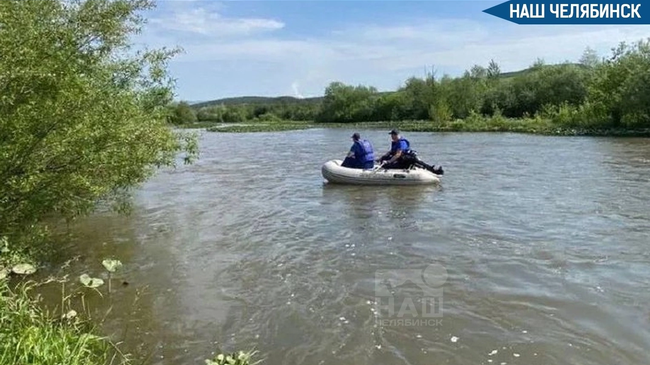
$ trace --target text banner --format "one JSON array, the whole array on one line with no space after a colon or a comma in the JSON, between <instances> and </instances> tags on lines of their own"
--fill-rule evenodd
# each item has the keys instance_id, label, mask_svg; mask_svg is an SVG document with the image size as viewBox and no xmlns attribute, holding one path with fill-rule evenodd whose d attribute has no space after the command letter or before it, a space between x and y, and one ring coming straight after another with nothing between
<instances>
[{"instance_id":1,"label":"text banner","mask_svg":"<svg viewBox=\"0 0 650 365\"><path fill-rule=\"evenodd\" d=\"M511 0L483 11L486 13L519 24L562 24L566 25L575 24L650 24L650 5L647 1L625 2L597 2L585 0L571 0L567 1L547 0L532 1L518 0Z\"/></svg>"}]
</instances>

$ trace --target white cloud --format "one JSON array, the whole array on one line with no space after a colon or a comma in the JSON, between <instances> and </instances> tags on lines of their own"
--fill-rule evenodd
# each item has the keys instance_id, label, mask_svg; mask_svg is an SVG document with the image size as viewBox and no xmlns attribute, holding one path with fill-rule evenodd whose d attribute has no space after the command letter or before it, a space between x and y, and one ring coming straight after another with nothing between
<instances>
[{"instance_id":1,"label":"white cloud","mask_svg":"<svg viewBox=\"0 0 650 365\"><path fill-rule=\"evenodd\" d=\"M245 36L282 29L285 25L284 23L273 19L257 18L231 18L222 16L219 12L199 7L200 8L178 10L167 16L151 19L150 23L154 25L160 30L191 33L213 37L220 37Z\"/></svg>"},{"instance_id":2,"label":"white cloud","mask_svg":"<svg viewBox=\"0 0 650 365\"><path fill-rule=\"evenodd\" d=\"M320 95L329 82L338 80L348 83L365 83L383 89L394 89L411 74L422 75L424 68L434 66L441 77L443 73L457 74L475 64L487 65L491 58L496 60L506 72L529 67L538 57L550 62L577 61L586 47L592 47L604 56L621 41L633 42L648 36L650 26L521 26L502 21L481 22L465 19L439 19L421 20L407 24L359 24L332 30L324 35L300 38L283 36L282 32L274 32L292 26L279 20L259 18L239 18L225 17L215 10L182 8L164 18L151 23L160 43L163 39L169 46L179 42L186 52L174 61L178 68L192 68L192 64L209 63L218 71L211 73L223 83L226 77L239 77L241 84L257 87L277 85L267 93L284 93L290 83L293 95ZM184 38L187 32L208 37ZM218 72L219 65L228 63L228 71ZM196 69L196 83L206 78ZM248 94L261 94L253 88ZM250 79L247 83L242 77Z\"/></svg>"},{"instance_id":3,"label":"white cloud","mask_svg":"<svg viewBox=\"0 0 650 365\"><path fill-rule=\"evenodd\" d=\"M623 40L634 41L645 37L648 28L635 27L566 29L563 33L556 30L521 29L516 32L492 30L474 23L474 29L446 30L431 24L419 26L388 27L383 30L373 27L362 27L355 31L341 33L325 38L298 40L269 37L232 41L226 39L209 41L186 47L187 54L183 61L201 61L237 60L243 61L260 60L267 62L285 62L293 64L326 67L337 67L342 63L347 63L347 67L361 66L382 71L392 71L417 68L427 65L443 66L452 69L466 69L475 64L487 64L491 58L512 68L525 68L539 57L551 62L560 62L566 60L576 60L587 46L605 51Z\"/></svg>"}]
</instances>

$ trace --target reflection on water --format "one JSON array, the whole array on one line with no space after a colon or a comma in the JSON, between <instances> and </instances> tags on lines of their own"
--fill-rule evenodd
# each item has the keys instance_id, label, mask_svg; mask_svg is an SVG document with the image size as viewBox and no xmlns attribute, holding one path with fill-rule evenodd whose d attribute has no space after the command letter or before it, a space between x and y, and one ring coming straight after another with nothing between
<instances>
[{"instance_id":1,"label":"reflection on water","mask_svg":"<svg viewBox=\"0 0 650 365\"><path fill-rule=\"evenodd\" d=\"M371 187L333 184L324 183L322 191L322 204L336 205L345 210L347 218L357 218L360 227L368 219L376 218L383 214L387 214L391 219L404 219L415 214L422 209L422 205L432 204L432 196L441 188L434 186L406 186L402 187L388 186Z\"/></svg>"},{"instance_id":2,"label":"reflection on water","mask_svg":"<svg viewBox=\"0 0 650 365\"><path fill-rule=\"evenodd\" d=\"M127 218L103 213L73 224L70 236L62 240L71 252L82 256L70 269L74 275L102 272L101 259L114 255L125 264L115 292L105 301L93 300L99 313L113 305L104 329L120 340L126 327L127 351L152 351L153 364L200 363L214 351L257 348L269 364L469 364L561 364L650 364L650 313L645 305L650 299L648 183L650 176L650 145L643 139L557 138L503 134L455 134L411 133L406 136L425 161L446 167L441 186L375 187L328 185L319 174L322 162L342 156L349 148L350 131L322 129L285 133L203 134L201 159L197 164L163 172L140 189L135 198L135 213ZM410 326L378 321L376 273L423 269L432 264L443 265L448 275L442 289L442 320L428 325ZM399 304L422 299L421 288L407 283L392 294ZM378 148L389 145L385 131L360 131ZM224 161L222 145L235 146L240 153Z\"/></svg>"}]
</instances>

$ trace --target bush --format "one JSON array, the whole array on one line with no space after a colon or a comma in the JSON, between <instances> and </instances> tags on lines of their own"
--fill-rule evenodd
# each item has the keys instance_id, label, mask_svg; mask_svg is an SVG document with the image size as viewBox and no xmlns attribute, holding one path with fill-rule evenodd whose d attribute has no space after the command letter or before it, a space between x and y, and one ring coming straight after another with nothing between
<instances>
[{"instance_id":1,"label":"bush","mask_svg":"<svg viewBox=\"0 0 650 365\"><path fill-rule=\"evenodd\" d=\"M166 63L177 51L157 50L125 56L130 33L136 31L142 22L137 12L152 7L151 2L140 0L103 0L72 2L46 0L40 1L3 1L0 15L0 137L0 235L14 236L55 213L70 219L91 211L98 201L120 202L126 190L143 182L155 172L156 167L174 165L178 152L187 152L185 162L191 162L196 155L196 137L173 131L167 123L173 83L166 73Z\"/></svg>"},{"instance_id":2,"label":"bush","mask_svg":"<svg viewBox=\"0 0 650 365\"><path fill-rule=\"evenodd\" d=\"M260 121L265 122L279 122L283 120L274 114L270 113L265 113L260 115L256 118Z\"/></svg>"},{"instance_id":3,"label":"bush","mask_svg":"<svg viewBox=\"0 0 650 365\"><path fill-rule=\"evenodd\" d=\"M181 102L169 107L171 110L168 119L170 123L176 125L187 124L197 122L197 116L194 111L187 102Z\"/></svg>"}]
</instances>

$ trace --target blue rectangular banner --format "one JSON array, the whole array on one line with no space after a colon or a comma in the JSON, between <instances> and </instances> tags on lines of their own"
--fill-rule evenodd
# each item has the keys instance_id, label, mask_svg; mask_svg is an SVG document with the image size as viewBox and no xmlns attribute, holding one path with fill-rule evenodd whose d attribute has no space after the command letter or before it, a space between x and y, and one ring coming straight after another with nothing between
<instances>
[{"instance_id":1,"label":"blue rectangular banner","mask_svg":"<svg viewBox=\"0 0 650 365\"><path fill-rule=\"evenodd\" d=\"M540 0L536 1L516 0L511 0L485 10L484 12L497 17L518 24L545 24L556 25L589 24L617 24L621 25L650 24L650 5L644 0L639 0L628 2L607 1L603 2L584 0Z\"/></svg>"}]
</instances>

